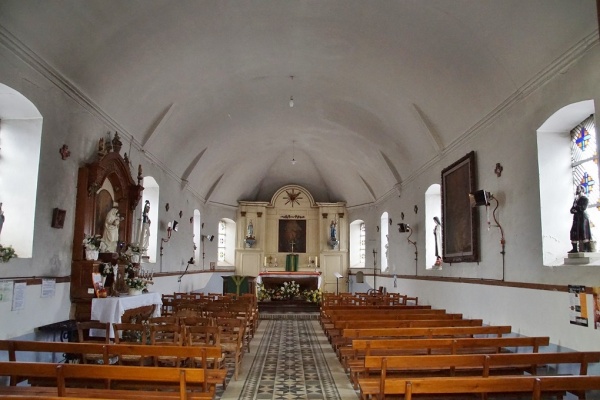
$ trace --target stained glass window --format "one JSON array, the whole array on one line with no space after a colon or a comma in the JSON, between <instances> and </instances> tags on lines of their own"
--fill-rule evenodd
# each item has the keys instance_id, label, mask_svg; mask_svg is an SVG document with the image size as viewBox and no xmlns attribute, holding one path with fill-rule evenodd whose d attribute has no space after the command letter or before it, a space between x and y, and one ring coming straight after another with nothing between
<instances>
[{"instance_id":1,"label":"stained glass window","mask_svg":"<svg viewBox=\"0 0 600 400\"><path fill-rule=\"evenodd\" d=\"M220 262L224 262L225 260L226 244L226 221L222 220L219 222L218 237L218 261Z\"/></svg>"},{"instance_id":2,"label":"stained glass window","mask_svg":"<svg viewBox=\"0 0 600 400\"><path fill-rule=\"evenodd\" d=\"M365 266L366 241L365 236L365 223L361 223L360 226L359 247L359 261L362 266Z\"/></svg>"}]
</instances>

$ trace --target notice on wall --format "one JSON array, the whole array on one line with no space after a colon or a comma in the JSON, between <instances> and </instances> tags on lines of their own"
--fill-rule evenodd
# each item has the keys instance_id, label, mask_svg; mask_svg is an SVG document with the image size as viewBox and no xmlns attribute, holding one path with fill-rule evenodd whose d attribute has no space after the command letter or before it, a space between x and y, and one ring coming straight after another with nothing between
<instances>
[{"instance_id":1,"label":"notice on wall","mask_svg":"<svg viewBox=\"0 0 600 400\"><path fill-rule=\"evenodd\" d=\"M570 323L573 324L583 326L588 326L588 314L585 289L585 286L569 285L570 311Z\"/></svg>"},{"instance_id":2,"label":"notice on wall","mask_svg":"<svg viewBox=\"0 0 600 400\"><path fill-rule=\"evenodd\" d=\"M48 298L53 297L55 296L56 286L56 280L54 279L42 279L41 292L41 297L44 298Z\"/></svg>"},{"instance_id":3,"label":"notice on wall","mask_svg":"<svg viewBox=\"0 0 600 400\"><path fill-rule=\"evenodd\" d=\"M0 302L7 302L11 301L12 297L13 287L14 281L10 280L8 281L0 281Z\"/></svg>"},{"instance_id":4,"label":"notice on wall","mask_svg":"<svg viewBox=\"0 0 600 400\"><path fill-rule=\"evenodd\" d=\"M592 292L593 292L594 308L594 325L595 329L600 329L600 287L593 287Z\"/></svg>"},{"instance_id":5,"label":"notice on wall","mask_svg":"<svg viewBox=\"0 0 600 400\"><path fill-rule=\"evenodd\" d=\"M25 290L27 286L25 282L20 282L18 283L14 283L12 302L12 311L19 311L25 309Z\"/></svg>"}]
</instances>

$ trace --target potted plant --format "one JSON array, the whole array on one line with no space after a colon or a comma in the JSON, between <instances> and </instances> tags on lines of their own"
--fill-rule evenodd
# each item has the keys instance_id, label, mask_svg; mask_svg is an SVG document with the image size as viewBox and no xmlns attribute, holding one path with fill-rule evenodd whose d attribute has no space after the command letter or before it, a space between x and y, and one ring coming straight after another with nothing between
<instances>
[{"instance_id":1,"label":"potted plant","mask_svg":"<svg viewBox=\"0 0 600 400\"><path fill-rule=\"evenodd\" d=\"M8 262L11 258L15 258L18 257L15 251L12 246L2 246L0 243L0 262Z\"/></svg>"},{"instance_id":2,"label":"potted plant","mask_svg":"<svg viewBox=\"0 0 600 400\"><path fill-rule=\"evenodd\" d=\"M97 260L99 255L100 248L102 243L101 235L97 235L91 236L86 234L83 241L83 245L85 250L85 255L87 260Z\"/></svg>"}]
</instances>

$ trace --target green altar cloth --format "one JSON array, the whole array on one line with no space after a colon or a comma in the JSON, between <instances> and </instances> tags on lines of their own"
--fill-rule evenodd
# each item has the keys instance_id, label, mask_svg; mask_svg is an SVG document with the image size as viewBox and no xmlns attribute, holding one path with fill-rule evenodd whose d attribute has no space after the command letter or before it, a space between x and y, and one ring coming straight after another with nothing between
<instances>
[{"instance_id":1,"label":"green altar cloth","mask_svg":"<svg viewBox=\"0 0 600 400\"><path fill-rule=\"evenodd\" d=\"M294 272L298 271L298 265L299 255L297 254L290 254L286 255L286 262L285 271L290 271Z\"/></svg>"}]
</instances>

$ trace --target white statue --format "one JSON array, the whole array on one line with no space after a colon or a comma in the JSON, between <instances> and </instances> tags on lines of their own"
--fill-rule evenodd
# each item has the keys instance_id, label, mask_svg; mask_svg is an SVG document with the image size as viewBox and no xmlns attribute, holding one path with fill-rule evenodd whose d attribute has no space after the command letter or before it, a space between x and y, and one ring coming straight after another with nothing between
<instances>
[{"instance_id":1,"label":"white statue","mask_svg":"<svg viewBox=\"0 0 600 400\"><path fill-rule=\"evenodd\" d=\"M151 219L149 218L150 204L149 200L146 199L142 216L142 226L140 238L140 245L142 249L142 255L147 255L147 250L149 246L150 230Z\"/></svg>"},{"instance_id":2,"label":"white statue","mask_svg":"<svg viewBox=\"0 0 600 400\"><path fill-rule=\"evenodd\" d=\"M104 232L102 240L106 248L101 250L104 252L110 252L114 253L117 252L117 248L119 231L119 226L121 219L118 209L119 208L113 207L107 214L104 227Z\"/></svg>"}]
</instances>

